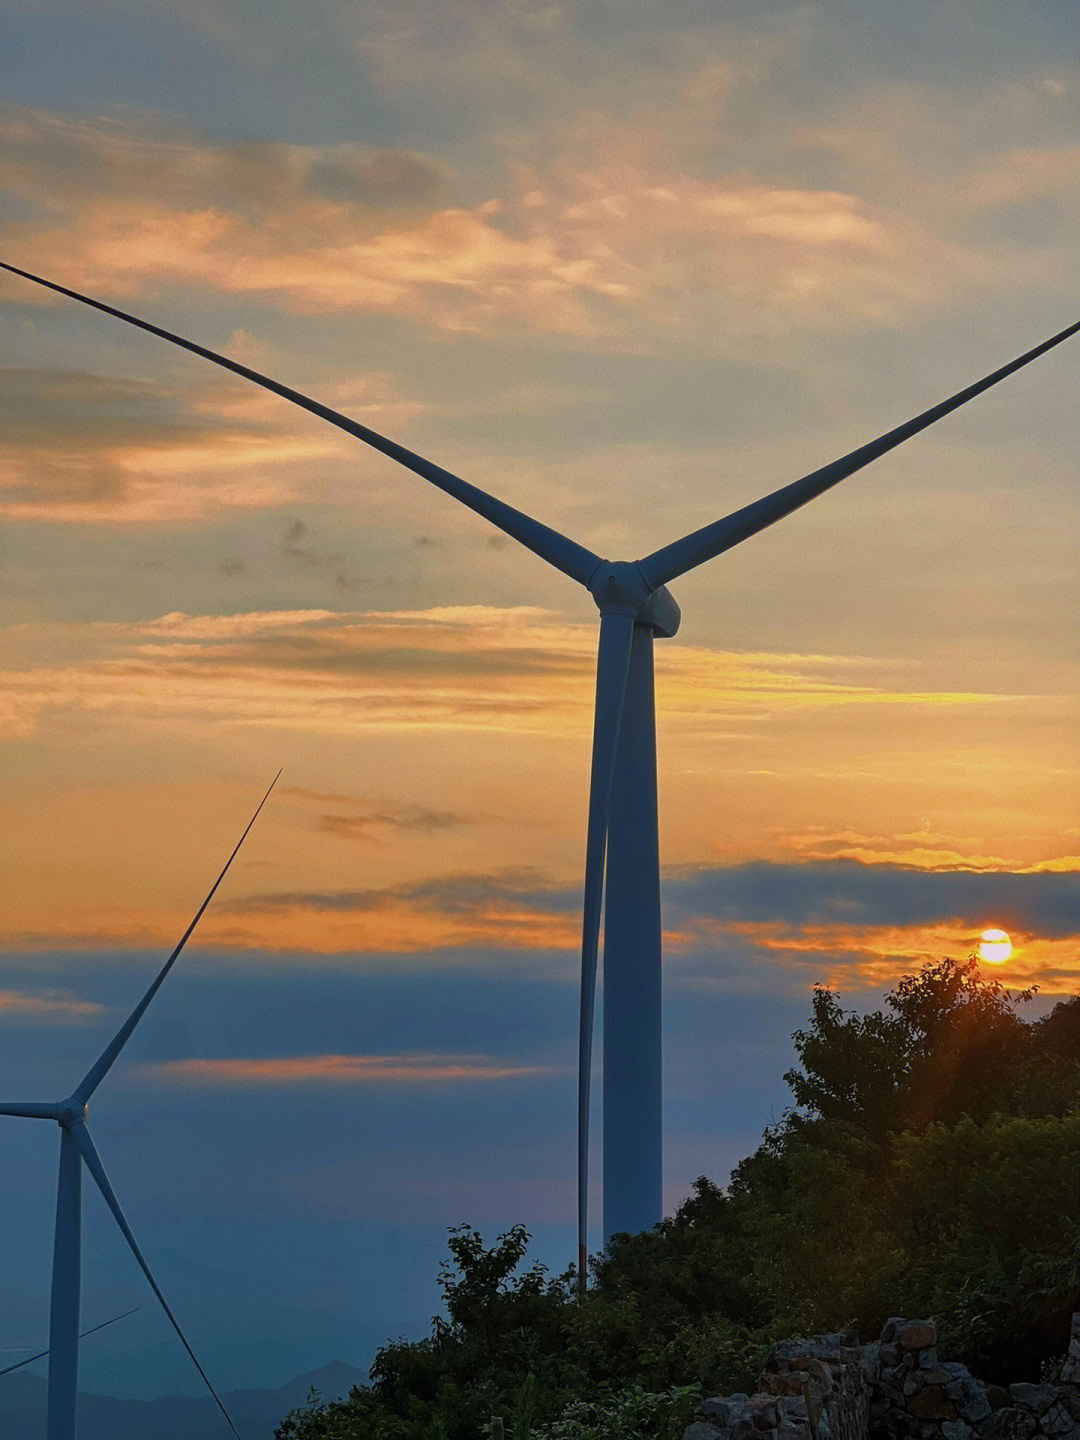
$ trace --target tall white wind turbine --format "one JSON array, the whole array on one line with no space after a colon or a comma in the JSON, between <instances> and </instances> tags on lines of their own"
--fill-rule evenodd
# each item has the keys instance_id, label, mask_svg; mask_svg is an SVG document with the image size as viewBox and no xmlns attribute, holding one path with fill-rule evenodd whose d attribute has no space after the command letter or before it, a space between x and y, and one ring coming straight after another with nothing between
<instances>
[{"instance_id":1,"label":"tall white wind turbine","mask_svg":"<svg viewBox=\"0 0 1080 1440\"><path fill-rule=\"evenodd\" d=\"M591 1057L600 919L604 908L603 1143L604 1236L649 1229L662 1217L661 1010L661 937L652 638L674 636L681 614L666 584L765 529L1080 331L1079 321L978 381L845 456L635 562L611 562L347 416L263 374L167 330L56 283L0 261L0 268L156 335L281 396L385 454L472 509L590 592L601 612L584 884L578 1088L578 1223L579 1283L585 1283Z\"/></svg>"},{"instance_id":2,"label":"tall white wind turbine","mask_svg":"<svg viewBox=\"0 0 1080 1440\"><path fill-rule=\"evenodd\" d=\"M47 1409L47 1440L76 1440L81 1262L82 1170L85 1163L160 1304L234 1435L240 1437L222 1402L202 1368L163 1295L135 1239L114 1192L87 1127L88 1104L138 1024L192 934L246 838L277 780L276 775L225 865L181 939L134 1010L71 1095L60 1102L0 1102L0 1115L52 1120L61 1128L61 1145L51 1295Z\"/></svg>"}]
</instances>

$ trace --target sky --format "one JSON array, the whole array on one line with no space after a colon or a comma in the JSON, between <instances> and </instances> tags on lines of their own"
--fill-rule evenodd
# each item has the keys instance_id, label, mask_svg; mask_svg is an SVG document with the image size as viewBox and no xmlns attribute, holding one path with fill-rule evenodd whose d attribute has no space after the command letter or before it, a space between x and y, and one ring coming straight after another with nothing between
<instances>
[{"instance_id":1,"label":"sky","mask_svg":"<svg viewBox=\"0 0 1080 1440\"><path fill-rule=\"evenodd\" d=\"M538 1256L561 1270L573 1254L577 956L596 621L590 597L424 482L311 417L150 337L5 276L2 458L0 1096L59 1100L83 1075L181 934L279 766L283 776L195 937L93 1104L93 1133L132 1226L215 1384L275 1385L336 1358L364 1365L385 1338L425 1333L448 1225L530 1226ZM865 442L1063 328L1080 313L1080 75L1072 0L919 3L461 0L297 7L251 0L8 0L3 9L0 258L125 307L313 394L613 559L640 556ZM862 1009L930 958L965 958L991 924L1013 935L1008 983L1039 986L1038 1007L1075 992L1080 971L1077 348L1074 340L764 534L673 584L683 628L657 645L660 820L665 916L665 1203L670 1212L702 1172L722 1179L788 1104L782 1076L816 983ZM138 1303L141 1312L82 1347L85 1387L113 1394L195 1393L199 1385L96 1195L87 1193L84 1317L88 1325ZM11 1119L0 1125L0 1359L46 1336L56 1135Z\"/></svg>"}]
</instances>

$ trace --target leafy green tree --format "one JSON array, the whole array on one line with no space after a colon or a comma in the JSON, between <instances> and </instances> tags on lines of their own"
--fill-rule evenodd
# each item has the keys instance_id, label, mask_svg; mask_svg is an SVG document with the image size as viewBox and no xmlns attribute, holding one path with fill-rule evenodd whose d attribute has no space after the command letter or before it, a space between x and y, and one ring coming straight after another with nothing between
<instances>
[{"instance_id":1,"label":"leafy green tree","mask_svg":"<svg viewBox=\"0 0 1080 1440\"><path fill-rule=\"evenodd\" d=\"M1025 1095L1025 1072L1034 1067L1035 1029L1020 1018L1016 1008L1033 998L1036 987L1013 994L995 980L984 978L974 957L962 964L947 959L926 965L918 974L903 977L886 999L886 1008L863 1016L842 1010L836 995L824 987L815 988L810 1025L793 1036L800 1067L785 1074L797 1105L791 1124L806 1118L848 1123L879 1143L890 1132L921 1128L935 1120L954 1123L965 1113L983 1120L998 1109L1015 1109Z\"/></svg>"},{"instance_id":2,"label":"leafy green tree","mask_svg":"<svg viewBox=\"0 0 1080 1440\"><path fill-rule=\"evenodd\" d=\"M792 1091L797 1109L819 1119L853 1125L876 1138L882 1138L893 1122L912 1069L916 1043L914 1028L906 1017L878 1012L865 1016L843 1011L835 994L822 986L814 989L811 1026L796 1031L793 1038L802 1069L789 1069L784 1078Z\"/></svg>"}]
</instances>

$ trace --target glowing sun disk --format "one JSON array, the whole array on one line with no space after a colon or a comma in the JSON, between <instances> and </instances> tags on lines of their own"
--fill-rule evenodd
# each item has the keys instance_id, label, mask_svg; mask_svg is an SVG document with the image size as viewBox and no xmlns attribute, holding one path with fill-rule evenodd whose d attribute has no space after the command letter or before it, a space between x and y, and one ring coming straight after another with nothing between
<instances>
[{"instance_id":1,"label":"glowing sun disk","mask_svg":"<svg viewBox=\"0 0 1080 1440\"><path fill-rule=\"evenodd\" d=\"M984 931L981 936L978 951L980 959L987 963L1000 964L1006 962L1012 954L1012 944L1008 933L1000 929L992 928Z\"/></svg>"}]
</instances>

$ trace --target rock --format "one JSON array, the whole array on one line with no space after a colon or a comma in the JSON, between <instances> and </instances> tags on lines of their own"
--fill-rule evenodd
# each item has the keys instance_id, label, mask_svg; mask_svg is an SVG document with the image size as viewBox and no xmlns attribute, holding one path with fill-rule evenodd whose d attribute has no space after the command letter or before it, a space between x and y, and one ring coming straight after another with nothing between
<instances>
[{"instance_id":1,"label":"rock","mask_svg":"<svg viewBox=\"0 0 1080 1440\"><path fill-rule=\"evenodd\" d=\"M740 1407L736 1397L711 1397L703 1400L699 1405L695 1413L695 1419L709 1419L716 1427L727 1426L735 1417L736 1412Z\"/></svg>"},{"instance_id":2,"label":"rock","mask_svg":"<svg viewBox=\"0 0 1080 1440\"><path fill-rule=\"evenodd\" d=\"M962 1418L973 1424L978 1424L991 1415L991 1407L984 1388L972 1379L967 1385L960 1384L960 1394L956 1401Z\"/></svg>"},{"instance_id":3,"label":"rock","mask_svg":"<svg viewBox=\"0 0 1080 1440\"><path fill-rule=\"evenodd\" d=\"M1072 1314L1071 1321L1070 1332L1072 1337L1080 1338L1080 1311Z\"/></svg>"},{"instance_id":4,"label":"rock","mask_svg":"<svg viewBox=\"0 0 1080 1440\"><path fill-rule=\"evenodd\" d=\"M1041 1415L1053 1404L1057 1397L1055 1388L1050 1385L1019 1382L1010 1385L1009 1390L1012 1401Z\"/></svg>"},{"instance_id":5,"label":"rock","mask_svg":"<svg viewBox=\"0 0 1080 1440\"><path fill-rule=\"evenodd\" d=\"M777 1422L779 1409L779 1398L769 1395L755 1395L748 1400L746 1408L749 1418L756 1430L766 1430L774 1428Z\"/></svg>"},{"instance_id":6,"label":"rock","mask_svg":"<svg viewBox=\"0 0 1080 1440\"><path fill-rule=\"evenodd\" d=\"M937 1338L936 1326L932 1322L924 1321L913 1321L902 1328L896 1336L901 1349L905 1351L920 1350L935 1346Z\"/></svg>"},{"instance_id":7,"label":"rock","mask_svg":"<svg viewBox=\"0 0 1080 1440\"><path fill-rule=\"evenodd\" d=\"M905 1379L903 1386L903 1395L910 1398L925 1386L926 1382L921 1372L917 1371L912 1371Z\"/></svg>"},{"instance_id":8,"label":"rock","mask_svg":"<svg viewBox=\"0 0 1080 1440\"><path fill-rule=\"evenodd\" d=\"M906 1325L907 1321L901 1317L890 1317L884 1324L880 1337L881 1343L886 1344L892 1343L896 1338L899 1331Z\"/></svg>"},{"instance_id":9,"label":"rock","mask_svg":"<svg viewBox=\"0 0 1080 1440\"><path fill-rule=\"evenodd\" d=\"M946 1386L955 1383L955 1378L950 1372L948 1367L942 1365L935 1368L927 1367L921 1367L912 1373L920 1378L923 1384L928 1384Z\"/></svg>"},{"instance_id":10,"label":"rock","mask_svg":"<svg viewBox=\"0 0 1080 1440\"><path fill-rule=\"evenodd\" d=\"M1073 1418L1062 1404L1055 1402L1043 1415L1041 1421L1041 1427L1044 1433L1051 1436L1059 1436L1074 1428Z\"/></svg>"},{"instance_id":11,"label":"rock","mask_svg":"<svg viewBox=\"0 0 1080 1440\"><path fill-rule=\"evenodd\" d=\"M941 1370L947 1374L946 1391L957 1405L962 1418L971 1423L977 1423L987 1417L991 1411L991 1406L987 1396L986 1387L972 1376L965 1366L955 1363L941 1365Z\"/></svg>"},{"instance_id":12,"label":"rock","mask_svg":"<svg viewBox=\"0 0 1080 1440\"><path fill-rule=\"evenodd\" d=\"M879 1374L881 1366L881 1347L880 1342L876 1342L859 1347L859 1362L863 1377L866 1382L872 1384Z\"/></svg>"},{"instance_id":13,"label":"rock","mask_svg":"<svg viewBox=\"0 0 1080 1440\"><path fill-rule=\"evenodd\" d=\"M957 1417L956 1407L942 1386L926 1386L910 1399L907 1407L910 1414L922 1420L951 1420Z\"/></svg>"},{"instance_id":14,"label":"rock","mask_svg":"<svg viewBox=\"0 0 1080 1440\"><path fill-rule=\"evenodd\" d=\"M763 1373L760 1379L761 1388L772 1395L789 1397L802 1395L808 1382L805 1372L795 1371L784 1373Z\"/></svg>"},{"instance_id":15,"label":"rock","mask_svg":"<svg viewBox=\"0 0 1080 1440\"><path fill-rule=\"evenodd\" d=\"M1062 1387L1058 1393L1058 1399L1075 1421L1080 1421L1080 1391Z\"/></svg>"},{"instance_id":16,"label":"rock","mask_svg":"<svg viewBox=\"0 0 1080 1440\"><path fill-rule=\"evenodd\" d=\"M1080 1384L1080 1354L1073 1356L1072 1345L1079 1343L1074 1340L1070 1342L1070 1353L1062 1365L1061 1380L1062 1384Z\"/></svg>"},{"instance_id":17,"label":"rock","mask_svg":"<svg viewBox=\"0 0 1080 1440\"><path fill-rule=\"evenodd\" d=\"M987 1398L992 1410L1010 1406L1011 1398L1006 1388L998 1385L991 1384L986 1386Z\"/></svg>"},{"instance_id":18,"label":"rock","mask_svg":"<svg viewBox=\"0 0 1080 1440\"><path fill-rule=\"evenodd\" d=\"M940 1369L947 1373L951 1379L972 1379L970 1372L966 1366L958 1362L941 1362Z\"/></svg>"},{"instance_id":19,"label":"rock","mask_svg":"<svg viewBox=\"0 0 1080 1440\"><path fill-rule=\"evenodd\" d=\"M944 1440L968 1440L972 1433L972 1427L961 1418L954 1421L944 1421L941 1425L941 1430Z\"/></svg>"},{"instance_id":20,"label":"rock","mask_svg":"<svg viewBox=\"0 0 1080 1440\"><path fill-rule=\"evenodd\" d=\"M995 1410L981 1428L986 1440L1031 1440L1037 1429L1037 1421L1031 1413L1014 1406L1006 1405Z\"/></svg>"},{"instance_id":21,"label":"rock","mask_svg":"<svg viewBox=\"0 0 1080 1440\"><path fill-rule=\"evenodd\" d=\"M717 1428L707 1423L695 1421L686 1428L683 1433L683 1440L716 1440L719 1433Z\"/></svg>"},{"instance_id":22,"label":"rock","mask_svg":"<svg viewBox=\"0 0 1080 1440\"><path fill-rule=\"evenodd\" d=\"M939 1365L936 1346L931 1346L918 1352L918 1364L920 1368L929 1369L936 1369Z\"/></svg>"},{"instance_id":23,"label":"rock","mask_svg":"<svg viewBox=\"0 0 1080 1440\"><path fill-rule=\"evenodd\" d=\"M893 1368L899 1363L900 1355L899 1346L893 1342L887 1342L883 1340L880 1344L879 1354L882 1366L888 1368Z\"/></svg>"}]
</instances>

